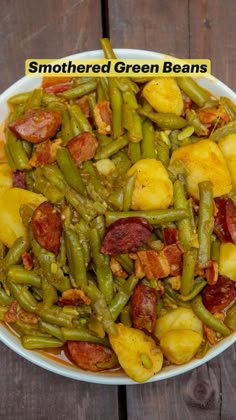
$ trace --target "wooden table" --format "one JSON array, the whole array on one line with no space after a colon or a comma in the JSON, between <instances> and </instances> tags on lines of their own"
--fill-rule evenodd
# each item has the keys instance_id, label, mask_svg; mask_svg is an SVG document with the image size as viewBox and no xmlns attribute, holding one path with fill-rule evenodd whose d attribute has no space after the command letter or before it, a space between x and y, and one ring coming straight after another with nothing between
<instances>
[{"instance_id":1,"label":"wooden table","mask_svg":"<svg viewBox=\"0 0 236 420\"><path fill-rule=\"evenodd\" d=\"M29 58L53 58L65 56L80 51L90 50L99 48L99 38L109 30L111 39L114 47L147 49L185 58L210 58L212 62L212 73L236 90L235 68L236 64L235 32L236 10L236 0L108 0L109 12L102 18L100 0L0 0L0 90L3 90L24 74L24 59ZM7 420L87 419L121 420L158 419L164 420L211 419L232 420L236 418L236 368L235 345L221 355L202 367L178 377L157 383L122 387L87 384L64 378L48 372L22 359L2 344L0 346L0 419Z\"/></svg>"}]
</instances>

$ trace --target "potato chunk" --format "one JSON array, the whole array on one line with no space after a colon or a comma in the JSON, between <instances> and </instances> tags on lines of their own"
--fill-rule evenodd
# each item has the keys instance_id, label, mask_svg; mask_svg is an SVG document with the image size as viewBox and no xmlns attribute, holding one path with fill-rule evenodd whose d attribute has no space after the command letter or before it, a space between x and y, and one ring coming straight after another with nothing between
<instances>
[{"instance_id":1,"label":"potato chunk","mask_svg":"<svg viewBox=\"0 0 236 420\"><path fill-rule=\"evenodd\" d=\"M226 159L229 170L231 174L234 189L236 186L236 134L230 134L220 139L218 144L223 154Z\"/></svg>"},{"instance_id":2,"label":"potato chunk","mask_svg":"<svg viewBox=\"0 0 236 420\"><path fill-rule=\"evenodd\" d=\"M0 190L3 191L2 189L4 189L12 187L13 183L12 176L12 171L9 165L7 164L0 164Z\"/></svg>"},{"instance_id":3,"label":"potato chunk","mask_svg":"<svg viewBox=\"0 0 236 420\"><path fill-rule=\"evenodd\" d=\"M194 331L202 335L203 331L202 323L196 316L192 310L187 308L179 307L179 308L172 310L161 317L157 319L154 333L158 339L161 339L164 335L170 331L175 330L182 330L186 329Z\"/></svg>"},{"instance_id":4,"label":"potato chunk","mask_svg":"<svg viewBox=\"0 0 236 420\"><path fill-rule=\"evenodd\" d=\"M236 258L236 245L231 243L222 243L220 248L219 267L219 273L222 275L229 277L231 280L236 281L236 262L235 264Z\"/></svg>"},{"instance_id":5,"label":"potato chunk","mask_svg":"<svg viewBox=\"0 0 236 420\"><path fill-rule=\"evenodd\" d=\"M162 337L160 342L160 346L166 358L171 362L175 364L180 365L186 363L192 359L196 353L202 341L202 336L198 333L191 330L186 329L184 330L172 330L167 333Z\"/></svg>"},{"instance_id":6,"label":"potato chunk","mask_svg":"<svg viewBox=\"0 0 236 420\"><path fill-rule=\"evenodd\" d=\"M47 199L40 194L37 194L23 189L17 188L9 188L3 192L0 196L0 222L1 226L0 235L0 239L6 246L11 247L16 239L21 236L25 236L25 229L22 222L19 212L21 205L26 204L32 205L36 207Z\"/></svg>"},{"instance_id":7,"label":"potato chunk","mask_svg":"<svg viewBox=\"0 0 236 420\"><path fill-rule=\"evenodd\" d=\"M134 210L143 210L166 209L172 204L173 196L173 187L166 170L160 161L153 159L142 159L134 164L128 171L128 176L132 176L136 171L136 178L132 198L131 208Z\"/></svg>"},{"instance_id":8,"label":"potato chunk","mask_svg":"<svg viewBox=\"0 0 236 420\"><path fill-rule=\"evenodd\" d=\"M187 189L189 194L198 199L199 197L198 183L205 181L210 181L213 185L213 190L214 198L228 193L232 188L232 182L230 173L225 159L220 149L213 141L207 140L199 140L197 143L181 147L172 153L171 164L177 159L183 162L189 172L187 176Z\"/></svg>"},{"instance_id":9,"label":"potato chunk","mask_svg":"<svg viewBox=\"0 0 236 420\"><path fill-rule=\"evenodd\" d=\"M146 84L142 92L144 97L156 111L166 113L173 113L178 115L182 115L184 105L181 93L177 83L174 78L156 78Z\"/></svg>"},{"instance_id":10,"label":"potato chunk","mask_svg":"<svg viewBox=\"0 0 236 420\"><path fill-rule=\"evenodd\" d=\"M146 335L142 331L128 327L122 324L117 324L117 335L113 335L109 337L111 345L118 358L120 365L131 379L138 382L143 382L149 379L154 375L161 370L163 362L163 357L162 353L152 338Z\"/></svg>"}]
</instances>

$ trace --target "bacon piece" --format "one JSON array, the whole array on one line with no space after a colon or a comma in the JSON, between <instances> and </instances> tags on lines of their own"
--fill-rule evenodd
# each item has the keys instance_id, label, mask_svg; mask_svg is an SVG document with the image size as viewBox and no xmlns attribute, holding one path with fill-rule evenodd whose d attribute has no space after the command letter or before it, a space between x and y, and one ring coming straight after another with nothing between
<instances>
[{"instance_id":1,"label":"bacon piece","mask_svg":"<svg viewBox=\"0 0 236 420\"><path fill-rule=\"evenodd\" d=\"M86 303L84 304L89 305L91 304L91 300L87 297L83 291L79 289L68 289L62 293L62 296L58 298L58 301L61 306L65 306L70 305L77 306L82 303Z\"/></svg>"},{"instance_id":2,"label":"bacon piece","mask_svg":"<svg viewBox=\"0 0 236 420\"><path fill-rule=\"evenodd\" d=\"M221 241L222 242L231 242L236 244L236 207L233 201L234 200L217 197L215 200L215 203L218 211L217 212L215 219L214 231Z\"/></svg>"},{"instance_id":3,"label":"bacon piece","mask_svg":"<svg viewBox=\"0 0 236 420\"><path fill-rule=\"evenodd\" d=\"M13 187L25 189L27 189L26 179L26 175L25 171L23 171L17 170L13 172Z\"/></svg>"},{"instance_id":4,"label":"bacon piece","mask_svg":"<svg viewBox=\"0 0 236 420\"><path fill-rule=\"evenodd\" d=\"M65 76L59 77L55 76L57 77L44 77L43 80L42 84L42 88L46 91L47 88L59 85L65 84L71 82L72 84L72 77Z\"/></svg>"},{"instance_id":5,"label":"bacon piece","mask_svg":"<svg viewBox=\"0 0 236 420\"><path fill-rule=\"evenodd\" d=\"M204 324L203 325L203 330L209 343L213 345L216 344L217 340L216 336L216 332L211 328Z\"/></svg>"},{"instance_id":6,"label":"bacon piece","mask_svg":"<svg viewBox=\"0 0 236 420\"><path fill-rule=\"evenodd\" d=\"M219 276L217 283L214 285L208 285L203 289L202 296L203 303L206 308L212 313L219 312L228 306L235 298L235 286L233 281L228 278L224 276Z\"/></svg>"},{"instance_id":7,"label":"bacon piece","mask_svg":"<svg viewBox=\"0 0 236 420\"><path fill-rule=\"evenodd\" d=\"M164 228L162 232L163 234L163 239L165 247L167 245L169 245L176 244L178 241L178 230L175 228Z\"/></svg>"},{"instance_id":8,"label":"bacon piece","mask_svg":"<svg viewBox=\"0 0 236 420\"><path fill-rule=\"evenodd\" d=\"M214 260L210 260L207 264L205 274L207 281L209 285L214 285L217 283L218 279L218 265L217 261Z\"/></svg>"},{"instance_id":9,"label":"bacon piece","mask_svg":"<svg viewBox=\"0 0 236 420\"><path fill-rule=\"evenodd\" d=\"M138 284L135 288L132 295L131 304L131 316L134 328L144 330L150 333L152 332L155 326L157 315L157 296L156 292L153 288L146 286L142 284Z\"/></svg>"},{"instance_id":10,"label":"bacon piece","mask_svg":"<svg viewBox=\"0 0 236 420\"><path fill-rule=\"evenodd\" d=\"M98 142L95 136L88 132L83 132L69 141L66 146L75 162L79 167L84 161L89 160L93 158L96 152L98 146Z\"/></svg>"},{"instance_id":11,"label":"bacon piece","mask_svg":"<svg viewBox=\"0 0 236 420\"><path fill-rule=\"evenodd\" d=\"M22 254L22 259L24 267L27 270L31 270L33 266L33 256L30 252L26 252Z\"/></svg>"},{"instance_id":12,"label":"bacon piece","mask_svg":"<svg viewBox=\"0 0 236 420\"><path fill-rule=\"evenodd\" d=\"M123 278L127 278L128 276L128 275L124 269L123 269L121 265L115 258L111 257L110 262L110 267L112 272L115 276Z\"/></svg>"},{"instance_id":13,"label":"bacon piece","mask_svg":"<svg viewBox=\"0 0 236 420\"><path fill-rule=\"evenodd\" d=\"M115 367L117 366L117 361L114 354L113 350L100 344L98 344L87 342L71 341L67 341L67 349L70 355L70 360L77 364L81 369L88 370L96 372L105 370L107 364L108 368Z\"/></svg>"},{"instance_id":14,"label":"bacon piece","mask_svg":"<svg viewBox=\"0 0 236 420\"><path fill-rule=\"evenodd\" d=\"M9 323L19 321L25 322L29 324L37 324L39 320L39 318L37 315L27 312L20 307L19 303L15 300L11 302L6 313L4 315L4 321Z\"/></svg>"},{"instance_id":15,"label":"bacon piece","mask_svg":"<svg viewBox=\"0 0 236 420\"><path fill-rule=\"evenodd\" d=\"M105 100L95 105L94 112L94 116L96 124L98 128L98 132L101 134L111 134L112 130L112 112L111 110L109 101Z\"/></svg>"},{"instance_id":16,"label":"bacon piece","mask_svg":"<svg viewBox=\"0 0 236 420\"><path fill-rule=\"evenodd\" d=\"M62 140L59 138L54 141L48 140L39 144L36 148L34 153L33 153L31 158L28 162L34 167L38 167L44 164L52 163L55 162L56 158L56 153L59 148L60 148Z\"/></svg>"},{"instance_id":17,"label":"bacon piece","mask_svg":"<svg viewBox=\"0 0 236 420\"><path fill-rule=\"evenodd\" d=\"M225 107L219 106L218 108L212 107L205 108L199 111L198 114L200 121L204 124L213 124L217 121L217 127L219 127L223 125L229 121L229 117L224 108Z\"/></svg>"},{"instance_id":18,"label":"bacon piece","mask_svg":"<svg viewBox=\"0 0 236 420\"><path fill-rule=\"evenodd\" d=\"M122 253L133 252L137 251L139 248L147 242L151 235L152 227L146 219L142 217L129 217L119 219L110 225L107 230L103 239L101 248L100 252L107 255L113 255Z\"/></svg>"},{"instance_id":19,"label":"bacon piece","mask_svg":"<svg viewBox=\"0 0 236 420\"><path fill-rule=\"evenodd\" d=\"M55 93L53 94L61 93L71 88L72 88L72 83L68 82L67 83L57 84L59 85L50 86L44 89L45 92L48 93Z\"/></svg>"},{"instance_id":20,"label":"bacon piece","mask_svg":"<svg viewBox=\"0 0 236 420\"><path fill-rule=\"evenodd\" d=\"M56 210L53 204L47 201L40 204L35 210L32 216L32 229L34 237L41 246L47 250L52 252L57 255L59 251L60 245L60 241L62 229L62 223L60 215Z\"/></svg>"},{"instance_id":21,"label":"bacon piece","mask_svg":"<svg viewBox=\"0 0 236 420\"><path fill-rule=\"evenodd\" d=\"M22 116L17 119L8 126L11 131L22 139L26 140L32 143L40 143L53 137L58 131L62 121L61 114L59 111L53 110L33 109L28 111Z\"/></svg>"},{"instance_id":22,"label":"bacon piece","mask_svg":"<svg viewBox=\"0 0 236 420\"><path fill-rule=\"evenodd\" d=\"M142 266L142 268L146 276L149 280L153 280L161 278L167 277L168 275L175 276L180 274L182 269L182 253L177 245L173 244L165 247L159 252L152 250L139 251L137 254Z\"/></svg>"}]
</instances>

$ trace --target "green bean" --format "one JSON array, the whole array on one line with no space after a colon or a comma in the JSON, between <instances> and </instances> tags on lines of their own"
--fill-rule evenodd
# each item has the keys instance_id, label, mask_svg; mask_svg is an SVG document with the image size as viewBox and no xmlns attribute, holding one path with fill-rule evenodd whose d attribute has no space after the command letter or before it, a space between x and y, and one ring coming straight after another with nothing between
<instances>
[{"instance_id":1,"label":"green bean","mask_svg":"<svg viewBox=\"0 0 236 420\"><path fill-rule=\"evenodd\" d=\"M122 111L123 113L123 124L124 128L128 131L128 136L131 142L136 143L140 142L142 139L142 122L140 117L136 111L136 110L131 107L129 103L123 103Z\"/></svg>"},{"instance_id":2,"label":"green bean","mask_svg":"<svg viewBox=\"0 0 236 420\"><path fill-rule=\"evenodd\" d=\"M82 194L86 192L84 184L79 171L72 158L69 151L65 148L61 148L57 150L57 152L56 157L58 165L62 172L67 183L76 191Z\"/></svg>"},{"instance_id":3,"label":"green bean","mask_svg":"<svg viewBox=\"0 0 236 420\"><path fill-rule=\"evenodd\" d=\"M85 328L84 327L81 327L77 328L61 328L63 336L66 341L70 340L77 341L86 341L94 343L102 344L106 346L109 346L109 342L107 338L102 338L98 337L90 332Z\"/></svg>"},{"instance_id":4,"label":"green bean","mask_svg":"<svg viewBox=\"0 0 236 420\"><path fill-rule=\"evenodd\" d=\"M8 271L7 276L9 280L16 284L25 284L39 288L41 287L41 280L40 276L33 271L31 271L27 270L20 266L15 265L11 265Z\"/></svg>"},{"instance_id":5,"label":"green bean","mask_svg":"<svg viewBox=\"0 0 236 420\"><path fill-rule=\"evenodd\" d=\"M185 296L191 293L194 283L194 275L197 262L197 249L195 248L190 248L184 253L183 260L183 268L181 280L181 294Z\"/></svg>"},{"instance_id":6,"label":"green bean","mask_svg":"<svg viewBox=\"0 0 236 420\"><path fill-rule=\"evenodd\" d=\"M34 186L35 184L35 190L41 193L49 200L53 203L61 203L64 197L62 192L43 176L43 173L41 168L37 168L37 169L34 173L35 177L35 181Z\"/></svg>"},{"instance_id":7,"label":"green bean","mask_svg":"<svg viewBox=\"0 0 236 420\"><path fill-rule=\"evenodd\" d=\"M109 39L107 38L101 38L100 41L101 46L103 51L106 58L111 59L116 59L116 56L113 50Z\"/></svg>"},{"instance_id":8,"label":"green bean","mask_svg":"<svg viewBox=\"0 0 236 420\"><path fill-rule=\"evenodd\" d=\"M129 300L131 296L133 290L138 283L139 279L133 275L131 275L128 280L126 280L124 288L118 292L111 302L110 301L109 307L113 320L116 320L119 315Z\"/></svg>"},{"instance_id":9,"label":"green bean","mask_svg":"<svg viewBox=\"0 0 236 420\"><path fill-rule=\"evenodd\" d=\"M216 240L212 241L211 246L211 260L214 260L218 262L219 261L220 249L221 244L219 240L218 239L214 239Z\"/></svg>"},{"instance_id":10,"label":"green bean","mask_svg":"<svg viewBox=\"0 0 236 420\"><path fill-rule=\"evenodd\" d=\"M224 321L227 326L234 331L236 330L236 306L235 304L228 310L227 315Z\"/></svg>"},{"instance_id":11,"label":"green bean","mask_svg":"<svg viewBox=\"0 0 236 420\"><path fill-rule=\"evenodd\" d=\"M199 204L199 211L198 232L199 246L198 259L198 263L201 268L210 260L211 248L211 236L213 229L214 225L213 212L213 194L212 183L207 181L199 183L199 195L200 199Z\"/></svg>"},{"instance_id":12,"label":"green bean","mask_svg":"<svg viewBox=\"0 0 236 420\"><path fill-rule=\"evenodd\" d=\"M184 92L187 96L188 96L200 107L204 106L206 102L210 101L210 96L208 92L193 80L192 78L188 77L177 77L177 82L179 86Z\"/></svg>"},{"instance_id":13,"label":"green bean","mask_svg":"<svg viewBox=\"0 0 236 420\"><path fill-rule=\"evenodd\" d=\"M102 85L101 82L100 78L97 83L97 92L96 90L97 96L97 103L100 103L104 101L105 99L106 101L106 96Z\"/></svg>"},{"instance_id":14,"label":"green bean","mask_svg":"<svg viewBox=\"0 0 236 420\"><path fill-rule=\"evenodd\" d=\"M24 93L20 93L13 96L8 99L8 103L11 104L15 105L20 104L22 104L26 102L26 100L28 100L31 94L31 92L22 92Z\"/></svg>"},{"instance_id":15,"label":"green bean","mask_svg":"<svg viewBox=\"0 0 236 420\"><path fill-rule=\"evenodd\" d=\"M154 225L163 224L184 219L184 218L188 217L188 211L185 209L168 209L164 210L159 210L141 211L119 212L106 212L105 217L107 226L108 225L121 218L132 217L142 217L146 218L149 222Z\"/></svg>"},{"instance_id":16,"label":"green bean","mask_svg":"<svg viewBox=\"0 0 236 420\"><path fill-rule=\"evenodd\" d=\"M132 260L129 256L128 254L120 254L115 256L116 259L122 266L128 274L132 274L134 270L134 265Z\"/></svg>"},{"instance_id":17,"label":"green bean","mask_svg":"<svg viewBox=\"0 0 236 420\"><path fill-rule=\"evenodd\" d=\"M112 138L107 135L103 134L97 132L96 135L96 136L99 141L99 147L102 147L112 142L113 141Z\"/></svg>"},{"instance_id":18,"label":"green bean","mask_svg":"<svg viewBox=\"0 0 236 420\"><path fill-rule=\"evenodd\" d=\"M220 101L223 105L231 120L234 120L236 117L236 105L232 102L230 98L225 97L221 97L220 100Z\"/></svg>"},{"instance_id":19,"label":"green bean","mask_svg":"<svg viewBox=\"0 0 236 420\"><path fill-rule=\"evenodd\" d=\"M81 132L85 132L84 131L93 133L93 131L92 127L89 122L85 115L77 104L75 104L69 106L69 109L71 117L74 117L78 124L80 128Z\"/></svg>"},{"instance_id":20,"label":"green bean","mask_svg":"<svg viewBox=\"0 0 236 420\"><path fill-rule=\"evenodd\" d=\"M136 179L136 173L134 173L128 180L126 184L124 193L123 202L123 211L127 211L130 209L132 200L132 195Z\"/></svg>"},{"instance_id":21,"label":"green bean","mask_svg":"<svg viewBox=\"0 0 236 420\"><path fill-rule=\"evenodd\" d=\"M42 289L43 305L45 309L47 309L53 306L54 303L57 302L57 293L55 287L51 285L45 277L43 277L42 280Z\"/></svg>"},{"instance_id":22,"label":"green bean","mask_svg":"<svg viewBox=\"0 0 236 420\"><path fill-rule=\"evenodd\" d=\"M93 307L96 313L99 317L99 320L101 320L103 327L105 331L109 335L113 335L117 332L115 323L114 322L110 311L108 307L107 306L103 293L94 285L96 284L91 284L85 288L85 292L87 296L91 299Z\"/></svg>"},{"instance_id":23,"label":"green bean","mask_svg":"<svg viewBox=\"0 0 236 420\"><path fill-rule=\"evenodd\" d=\"M120 137L116 140L115 140L111 143L110 143L103 147L96 153L95 158L97 160L108 158L116 153L121 149L125 147L129 142L127 135L123 135L125 136Z\"/></svg>"},{"instance_id":24,"label":"green bean","mask_svg":"<svg viewBox=\"0 0 236 420\"><path fill-rule=\"evenodd\" d=\"M36 313L38 308L38 304L30 292L27 286L23 286L15 284L7 279L6 284L6 285L10 291L11 295L15 298L23 309L28 312L32 313Z\"/></svg>"},{"instance_id":25,"label":"green bean","mask_svg":"<svg viewBox=\"0 0 236 420\"><path fill-rule=\"evenodd\" d=\"M21 237L17 239L16 239L14 243L3 260L2 259L0 263L4 269L7 269L10 265L14 265L19 263L21 260L22 254L28 251L29 247L29 242L28 238L25 238Z\"/></svg>"},{"instance_id":26,"label":"green bean","mask_svg":"<svg viewBox=\"0 0 236 420\"><path fill-rule=\"evenodd\" d=\"M6 248L4 244L0 241L0 261L4 258L6 250Z\"/></svg>"},{"instance_id":27,"label":"green bean","mask_svg":"<svg viewBox=\"0 0 236 420\"><path fill-rule=\"evenodd\" d=\"M120 315L122 324L126 325L126 326L130 327L132 326L132 322L131 318L130 309L129 305L126 305L123 310L122 310Z\"/></svg>"},{"instance_id":28,"label":"green bean","mask_svg":"<svg viewBox=\"0 0 236 420\"><path fill-rule=\"evenodd\" d=\"M187 124L186 120L183 118L175 114L169 113L158 113L150 111L147 111L143 108L139 108L137 111L140 115L145 117L157 124L161 129L169 129L171 130L180 129L186 126Z\"/></svg>"},{"instance_id":29,"label":"green bean","mask_svg":"<svg viewBox=\"0 0 236 420\"><path fill-rule=\"evenodd\" d=\"M189 302L185 302L183 301L178 293L172 289L172 288L167 282L165 285L165 292L164 297L166 297L176 305L182 307L187 308L191 308L191 304Z\"/></svg>"},{"instance_id":30,"label":"green bean","mask_svg":"<svg viewBox=\"0 0 236 420\"><path fill-rule=\"evenodd\" d=\"M41 89L36 89L32 91L30 95L27 99L25 103L25 107L24 110L25 112L34 108L40 108L43 94L43 90Z\"/></svg>"},{"instance_id":31,"label":"green bean","mask_svg":"<svg viewBox=\"0 0 236 420\"><path fill-rule=\"evenodd\" d=\"M71 116L70 119L71 128L73 133L73 137L74 137L78 136L81 132L81 128L78 122L74 116Z\"/></svg>"},{"instance_id":32,"label":"green bean","mask_svg":"<svg viewBox=\"0 0 236 420\"><path fill-rule=\"evenodd\" d=\"M128 155L130 159L133 164L139 160L141 159L141 152L140 143L137 143L129 142L128 147Z\"/></svg>"},{"instance_id":33,"label":"green bean","mask_svg":"<svg viewBox=\"0 0 236 420\"><path fill-rule=\"evenodd\" d=\"M4 317L8 309L6 306L0 306L0 321L4 321Z\"/></svg>"},{"instance_id":34,"label":"green bean","mask_svg":"<svg viewBox=\"0 0 236 420\"><path fill-rule=\"evenodd\" d=\"M99 234L100 239L102 240L105 234L106 229L105 224L105 220L103 215L99 215L92 221L91 226L93 228L97 229L97 230ZM89 234L89 229L88 231L88 236Z\"/></svg>"},{"instance_id":35,"label":"green bean","mask_svg":"<svg viewBox=\"0 0 236 420\"><path fill-rule=\"evenodd\" d=\"M41 267L43 271L44 276L46 277L50 284L54 286L58 291L63 292L71 287L69 278L64 275L62 270L56 263L56 259L53 253L46 250L39 245L36 240L32 238L31 243L32 250ZM54 264L57 268L57 271L52 273L52 268Z\"/></svg>"},{"instance_id":36,"label":"green bean","mask_svg":"<svg viewBox=\"0 0 236 420\"><path fill-rule=\"evenodd\" d=\"M0 288L0 305L3 306L9 306L9 305L13 300L13 298L6 293L6 291L2 288Z\"/></svg>"},{"instance_id":37,"label":"green bean","mask_svg":"<svg viewBox=\"0 0 236 420\"><path fill-rule=\"evenodd\" d=\"M169 148L167 144L160 138L159 138L156 143L157 157L160 160L163 165L163 166L168 167L169 163Z\"/></svg>"},{"instance_id":38,"label":"green bean","mask_svg":"<svg viewBox=\"0 0 236 420\"><path fill-rule=\"evenodd\" d=\"M87 96L90 112L93 118L94 118L94 111L96 104L96 99L94 94L91 94Z\"/></svg>"},{"instance_id":39,"label":"green bean","mask_svg":"<svg viewBox=\"0 0 236 420\"><path fill-rule=\"evenodd\" d=\"M228 327L221 321L218 319L206 309L202 302L202 298L201 295L197 295L192 302L192 309L195 314L204 324L223 335L223 336L227 336L230 335L230 331Z\"/></svg>"},{"instance_id":40,"label":"green bean","mask_svg":"<svg viewBox=\"0 0 236 420\"><path fill-rule=\"evenodd\" d=\"M50 92L51 93L48 93L44 91L43 93L42 100L42 104L47 106L48 105L52 102L56 102L61 101L61 98L58 96Z\"/></svg>"},{"instance_id":41,"label":"green bean","mask_svg":"<svg viewBox=\"0 0 236 420\"><path fill-rule=\"evenodd\" d=\"M108 79L104 77L103 77L99 79L101 85L103 89L104 95L105 100L109 100L108 82Z\"/></svg>"},{"instance_id":42,"label":"green bean","mask_svg":"<svg viewBox=\"0 0 236 420\"><path fill-rule=\"evenodd\" d=\"M58 338L61 342L65 341L64 337L62 333L61 328L55 325L48 323L44 321L40 320L39 322L39 326L41 331L49 334L53 336L54 337Z\"/></svg>"},{"instance_id":43,"label":"green bean","mask_svg":"<svg viewBox=\"0 0 236 420\"><path fill-rule=\"evenodd\" d=\"M201 278L194 280L194 284L193 287L191 291L188 295L182 295L181 294L180 299L184 301L189 301L196 297L207 284L207 281Z\"/></svg>"},{"instance_id":44,"label":"green bean","mask_svg":"<svg viewBox=\"0 0 236 420\"><path fill-rule=\"evenodd\" d=\"M10 163L13 162L15 167L20 170L30 169L31 167L28 161L28 159L27 155L24 150L22 143L22 141L17 139L17 137L7 128L6 127L5 133L7 145L7 151L9 155L10 153Z\"/></svg>"},{"instance_id":45,"label":"green bean","mask_svg":"<svg viewBox=\"0 0 236 420\"><path fill-rule=\"evenodd\" d=\"M55 348L62 347L64 343L57 339L52 337L48 337L32 335L26 335L21 338L21 342L24 348L30 350L36 349Z\"/></svg>"},{"instance_id":46,"label":"green bean","mask_svg":"<svg viewBox=\"0 0 236 420\"><path fill-rule=\"evenodd\" d=\"M192 228L191 221L189 217L185 217L187 218L181 220L177 222L179 240L181 245L185 251L189 249L193 240L193 235L194 233ZM183 184L182 185L181 181L177 180L174 184L174 205L175 209L179 209L180 208L188 210L189 208L188 202L186 198L186 195Z\"/></svg>"},{"instance_id":47,"label":"green bean","mask_svg":"<svg viewBox=\"0 0 236 420\"><path fill-rule=\"evenodd\" d=\"M171 153L172 153L177 149L178 149L179 146L178 141L178 136L179 130L172 130L170 133L169 137L171 145Z\"/></svg>"},{"instance_id":48,"label":"green bean","mask_svg":"<svg viewBox=\"0 0 236 420\"><path fill-rule=\"evenodd\" d=\"M62 308L59 307L54 305L55 306L53 306L49 308L44 308L44 306L38 308L37 313L43 321L59 326L71 328L72 326L73 315L65 313Z\"/></svg>"},{"instance_id":49,"label":"green bean","mask_svg":"<svg viewBox=\"0 0 236 420\"><path fill-rule=\"evenodd\" d=\"M96 79L92 79L75 87L71 89L67 90L62 93L61 94L62 97L67 99L70 100L76 99L88 94L96 90L97 84L97 83Z\"/></svg>"},{"instance_id":50,"label":"green bean","mask_svg":"<svg viewBox=\"0 0 236 420\"><path fill-rule=\"evenodd\" d=\"M143 138L141 143L142 159L155 159L156 157L155 145L154 132L153 124L150 120L146 119L145 119L142 124L142 134Z\"/></svg>"},{"instance_id":51,"label":"green bean","mask_svg":"<svg viewBox=\"0 0 236 420\"><path fill-rule=\"evenodd\" d=\"M94 228L90 230L90 242L91 252L95 265L95 269L97 277L99 288L104 297L106 302L108 303L112 300L113 294L113 278L109 262L109 257L100 253L101 242L98 231Z\"/></svg>"},{"instance_id":52,"label":"green bean","mask_svg":"<svg viewBox=\"0 0 236 420\"><path fill-rule=\"evenodd\" d=\"M8 163L11 169L14 171L16 170L16 165L13 158L11 154L11 152L10 148L9 143L5 143L4 146L4 152Z\"/></svg>"},{"instance_id":53,"label":"green bean","mask_svg":"<svg viewBox=\"0 0 236 420\"><path fill-rule=\"evenodd\" d=\"M43 300L42 289L36 288L32 286L31 289L32 294L34 298L35 298L37 302L41 302Z\"/></svg>"},{"instance_id":54,"label":"green bean","mask_svg":"<svg viewBox=\"0 0 236 420\"><path fill-rule=\"evenodd\" d=\"M113 155L112 160L116 166L116 172L118 175L122 175L126 173L131 166L132 164L131 160L128 158L127 154L122 151L120 151Z\"/></svg>"},{"instance_id":55,"label":"green bean","mask_svg":"<svg viewBox=\"0 0 236 420\"><path fill-rule=\"evenodd\" d=\"M70 270L73 274L73 277L75 281L77 287L82 289L86 286L87 282L87 277L86 268L83 249L78 236L73 230L69 229L67 229L65 233L66 241L68 243L68 247L70 250L69 266Z\"/></svg>"},{"instance_id":56,"label":"green bean","mask_svg":"<svg viewBox=\"0 0 236 420\"><path fill-rule=\"evenodd\" d=\"M112 111L112 131L114 139L116 139L120 137L123 133L122 110L122 95L118 88L117 87L115 82L113 78L109 78L109 94Z\"/></svg>"},{"instance_id":57,"label":"green bean","mask_svg":"<svg viewBox=\"0 0 236 420\"><path fill-rule=\"evenodd\" d=\"M209 131L208 130L204 124L202 124L197 114L194 110L190 109L192 110L187 109L186 112L186 119L191 126L193 126L195 132L197 136L207 136Z\"/></svg>"},{"instance_id":58,"label":"green bean","mask_svg":"<svg viewBox=\"0 0 236 420\"><path fill-rule=\"evenodd\" d=\"M25 152L28 158L30 158L31 157L33 148L31 143L27 141L22 140L22 145Z\"/></svg>"},{"instance_id":59,"label":"green bean","mask_svg":"<svg viewBox=\"0 0 236 420\"><path fill-rule=\"evenodd\" d=\"M64 177L62 173L59 168L55 165L43 165L42 170L43 175L47 178L48 182L49 181L56 187L61 191L64 191L66 188L66 182Z\"/></svg>"},{"instance_id":60,"label":"green bean","mask_svg":"<svg viewBox=\"0 0 236 420\"><path fill-rule=\"evenodd\" d=\"M117 190L115 191L109 195L107 201L111 206L117 210L122 210L123 206L123 191L121 190Z\"/></svg>"},{"instance_id":61,"label":"green bean","mask_svg":"<svg viewBox=\"0 0 236 420\"><path fill-rule=\"evenodd\" d=\"M217 142L222 138L230 134L235 134L236 132L236 121L232 121L217 129L210 135L210 139Z\"/></svg>"},{"instance_id":62,"label":"green bean","mask_svg":"<svg viewBox=\"0 0 236 420\"><path fill-rule=\"evenodd\" d=\"M90 212L90 214L88 214L88 212L86 208L84 200L80 197L78 193L75 195L73 191L68 189L65 192L65 197L66 199L71 205L86 222L90 222L95 214Z\"/></svg>"}]
</instances>

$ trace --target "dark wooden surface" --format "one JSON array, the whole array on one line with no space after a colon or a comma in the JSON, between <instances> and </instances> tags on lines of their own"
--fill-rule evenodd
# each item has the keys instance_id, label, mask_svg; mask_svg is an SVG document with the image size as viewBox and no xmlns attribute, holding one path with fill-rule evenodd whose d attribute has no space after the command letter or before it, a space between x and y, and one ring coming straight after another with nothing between
<instances>
[{"instance_id":1,"label":"dark wooden surface","mask_svg":"<svg viewBox=\"0 0 236 420\"><path fill-rule=\"evenodd\" d=\"M234 346L204 366L176 378L156 383L126 387L104 386L81 383L52 374L22 359L0 343L0 420L10 420L85 419L154 420L197 420L201 419L216 420L236 420L236 358ZM110 34L114 47L138 48L158 51L181 57L208 58L212 59L212 72L232 88L236 90L236 79L233 72L236 67L235 29L236 13L236 0L109 0L109 18ZM31 57L58 57L99 47L99 38L102 34L100 0L0 0L0 92L24 74L24 59Z\"/></svg>"}]
</instances>

